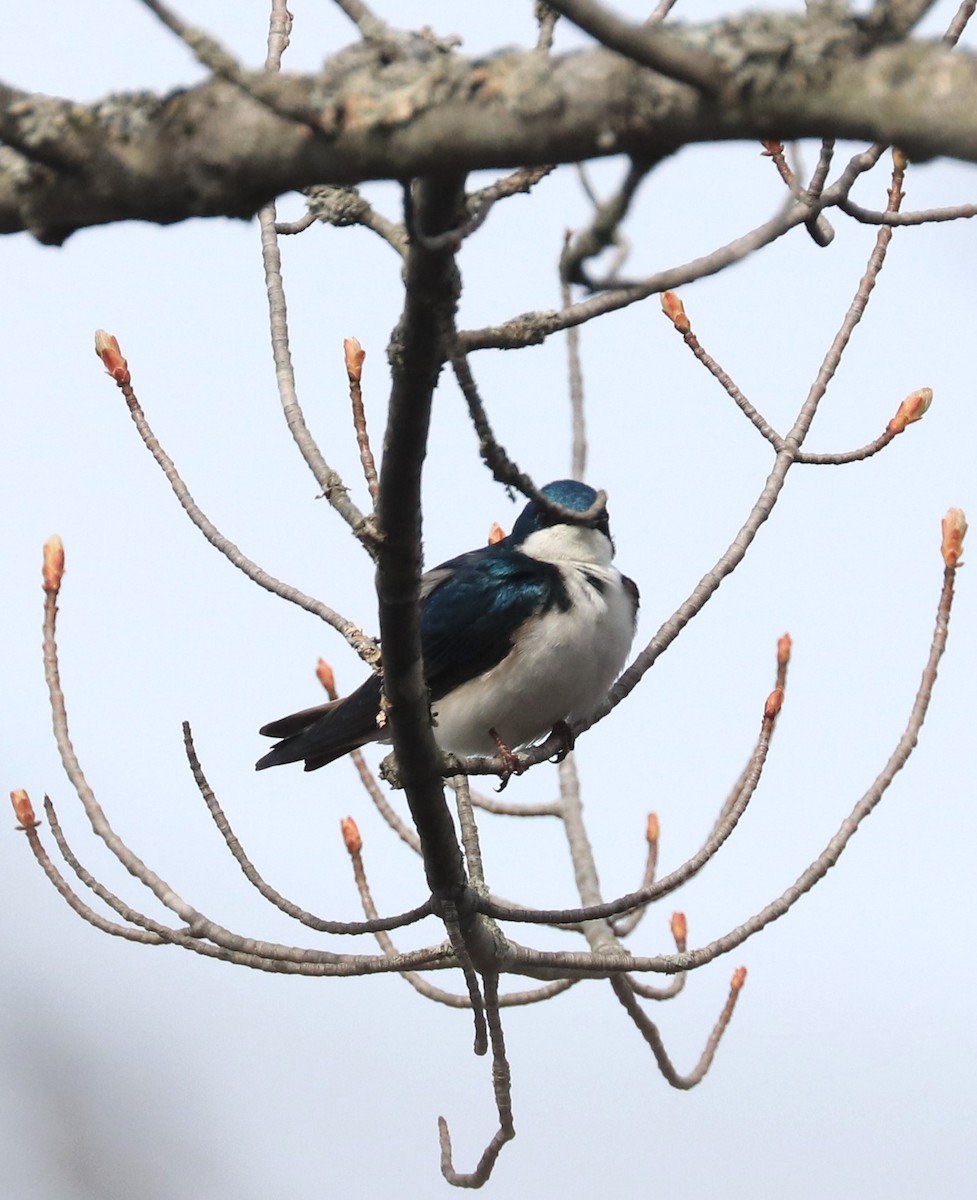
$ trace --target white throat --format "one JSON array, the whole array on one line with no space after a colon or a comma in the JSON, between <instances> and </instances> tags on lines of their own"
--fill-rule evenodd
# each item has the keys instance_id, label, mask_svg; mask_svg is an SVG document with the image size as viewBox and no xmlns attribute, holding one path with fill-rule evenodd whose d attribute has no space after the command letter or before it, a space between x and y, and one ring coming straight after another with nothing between
<instances>
[{"instance_id":1,"label":"white throat","mask_svg":"<svg viewBox=\"0 0 977 1200\"><path fill-rule=\"evenodd\" d=\"M548 562L576 562L605 567L610 565L613 555L613 547L608 537L599 529L561 524L534 531L519 548L523 553L538 560Z\"/></svg>"}]
</instances>

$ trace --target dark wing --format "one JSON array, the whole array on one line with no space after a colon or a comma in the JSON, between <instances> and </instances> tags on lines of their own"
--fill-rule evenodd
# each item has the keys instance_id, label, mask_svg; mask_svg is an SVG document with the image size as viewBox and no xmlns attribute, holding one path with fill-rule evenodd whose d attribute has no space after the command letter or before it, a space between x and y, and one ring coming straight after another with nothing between
<instances>
[{"instance_id":1,"label":"dark wing","mask_svg":"<svg viewBox=\"0 0 977 1200\"><path fill-rule=\"evenodd\" d=\"M255 763L258 770L305 759L305 771L317 769L378 737L377 717L380 710L381 685L378 677L373 675L347 697L298 712L263 726L259 732L263 735L283 739Z\"/></svg>"},{"instance_id":2,"label":"dark wing","mask_svg":"<svg viewBox=\"0 0 977 1200\"><path fill-rule=\"evenodd\" d=\"M427 682L434 701L500 662L510 650L515 633L528 618L554 607L566 608L570 602L559 570L551 565L531 558L501 543L454 558L429 572L422 579L421 639ZM380 710L381 680L374 674L348 697L293 714L262 726L260 734L283 739L256 762L256 770L305 759L305 771L314 770L378 738L377 716Z\"/></svg>"},{"instance_id":3,"label":"dark wing","mask_svg":"<svg viewBox=\"0 0 977 1200\"><path fill-rule=\"evenodd\" d=\"M570 602L560 572L555 566L529 557L501 542L494 546L470 552L439 566L425 575L422 584L421 639L427 682L434 701L494 666L507 655L517 630L529 618L555 607L566 608Z\"/></svg>"},{"instance_id":4,"label":"dark wing","mask_svg":"<svg viewBox=\"0 0 977 1200\"><path fill-rule=\"evenodd\" d=\"M635 623L640 605L640 594L638 586L631 578L622 575L621 579L624 588L631 600L633 606Z\"/></svg>"}]
</instances>

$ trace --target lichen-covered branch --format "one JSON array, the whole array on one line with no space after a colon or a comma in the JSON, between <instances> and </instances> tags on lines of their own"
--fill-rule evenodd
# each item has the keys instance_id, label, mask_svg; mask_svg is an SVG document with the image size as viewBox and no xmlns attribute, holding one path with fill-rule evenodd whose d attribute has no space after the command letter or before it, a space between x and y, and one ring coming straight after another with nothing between
<instances>
[{"instance_id":1,"label":"lichen-covered branch","mask_svg":"<svg viewBox=\"0 0 977 1200\"><path fill-rule=\"evenodd\" d=\"M249 72L161 96L144 92L116 95L85 105L0 84L0 233L29 230L43 242L58 243L82 227L134 218L164 224L196 216L249 217L276 195L311 186L576 161L624 152L639 160L655 160L689 143L740 138L831 136L900 145L912 159L944 155L977 162L977 55L917 39L885 45L882 33L823 9L816 15L748 14L712 25L684 26L672 40L700 58L707 49L728 80L715 99L604 48L551 57L516 49L473 60L432 39L406 33L360 43L334 56L316 76Z\"/></svg>"}]
</instances>

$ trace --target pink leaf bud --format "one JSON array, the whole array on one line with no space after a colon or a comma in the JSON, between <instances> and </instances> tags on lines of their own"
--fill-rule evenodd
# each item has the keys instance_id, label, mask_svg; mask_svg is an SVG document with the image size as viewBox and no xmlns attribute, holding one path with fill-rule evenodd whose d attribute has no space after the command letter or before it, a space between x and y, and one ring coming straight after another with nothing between
<instances>
[{"instance_id":1,"label":"pink leaf bud","mask_svg":"<svg viewBox=\"0 0 977 1200\"><path fill-rule=\"evenodd\" d=\"M930 406L933 398L932 388L924 387L913 392L902 401L896 414L890 421L887 428L890 433L897 434L903 432L908 425L921 419Z\"/></svg>"},{"instance_id":2,"label":"pink leaf bud","mask_svg":"<svg viewBox=\"0 0 977 1200\"><path fill-rule=\"evenodd\" d=\"M963 565L961 558L963 551L963 541L968 527L964 512L958 508L950 508L942 521L942 540L941 551L947 567L954 568Z\"/></svg>"},{"instance_id":3,"label":"pink leaf bud","mask_svg":"<svg viewBox=\"0 0 977 1200\"><path fill-rule=\"evenodd\" d=\"M95 351L102 361L108 374L121 386L129 384L131 377L126 359L122 356L117 339L103 330L97 330L95 337Z\"/></svg>"},{"instance_id":4,"label":"pink leaf bud","mask_svg":"<svg viewBox=\"0 0 977 1200\"><path fill-rule=\"evenodd\" d=\"M366 354L356 338L345 338L343 344L346 370L350 383L360 383L362 374L362 367Z\"/></svg>"},{"instance_id":5,"label":"pink leaf bud","mask_svg":"<svg viewBox=\"0 0 977 1200\"><path fill-rule=\"evenodd\" d=\"M324 659L320 658L317 663L316 674L318 680L331 699L333 700L337 698L337 693L333 669Z\"/></svg>"},{"instance_id":6,"label":"pink leaf bud","mask_svg":"<svg viewBox=\"0 0 977 1200\"><path fill-rule=\"evenodd\" d=\"M27 792L21 788L10 792L10 798L19 824L17 828L23 830L37 827L40 823L35 816L31 802Z\"/></svg>"},{"instance_id":7,"label":"pink leaf bud","mask_svg":"<svg viewBox=\"0 0 977 1200\"><path fill-rule=\"evenodd\" d=\"M661 294L661 304L663 312L673 323L678 332L685 334L690 332L691 327L682 302L676 293L670 291L666 291Z\"/></svg>"},{"instance_id":8,"label":"pink leaf bud","mask_svg":"<svg viewBox=\"0 0 977 1200\"><path fill-rule=\"evenodd\" d=\"M347 851L352 855L357 855L361 852L363 843L362 838L355 820L351 817L346 817L341 820L341 831Z\"/></svg>"},{"instance_id":9,"label":"pink leaf bud","mask_svg":"<svg viewBox=\"0 0 977 1200\"><path fill-rule=\"evenodd\" d=\"M62 542L59 536L54 534L45 542L43 550L43 565L42 569L43 591L56 596L60 589L65 563L64 550Z\"/></svg>"}]
</instances>

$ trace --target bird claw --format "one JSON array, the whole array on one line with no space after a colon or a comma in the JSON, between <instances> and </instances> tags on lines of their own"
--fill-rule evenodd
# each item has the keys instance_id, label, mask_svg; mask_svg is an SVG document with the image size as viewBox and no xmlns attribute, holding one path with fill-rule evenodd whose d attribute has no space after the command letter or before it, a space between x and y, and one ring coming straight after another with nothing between
<instances>
[{"instance_id":1,"label":"bird claw","mask_svg":"<svg viewBox=\"0 0 977 1200\"><path fill-rule=\"evenodd\" d=\"M503 763L503 768L500 772L500 784L495 792L501 793L506 787L513 774L520 775L526 770L520 759L506 744L499 735L494 727L489 729L489 733L495 743L499 755Z\"/></svg>"},{"instance_id":2,"label":"bird claw","mask_svg":"<svg viewBox=\"0 0 977 1200\"><path fill-rule=\"evenodd\" d=\"M553 728L550 736L558 736L563 744L551 761L557 764L563 762L574 748L575 738L567 721L561 719Z\"/></svg>"}]
</instances>

